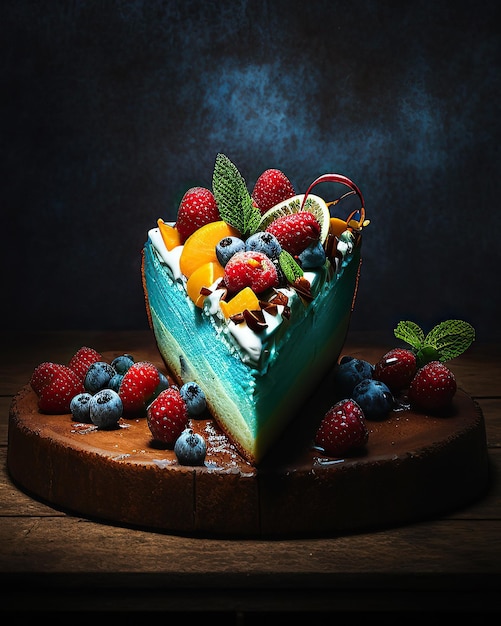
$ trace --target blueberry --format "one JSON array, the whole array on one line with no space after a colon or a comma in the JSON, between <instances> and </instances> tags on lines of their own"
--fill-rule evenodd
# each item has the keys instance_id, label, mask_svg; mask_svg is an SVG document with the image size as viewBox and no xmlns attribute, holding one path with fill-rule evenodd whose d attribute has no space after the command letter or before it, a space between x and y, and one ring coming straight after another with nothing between
<instances>
[{"instance_id":1,"label":"blueberry","mask_svg":"<svg viewBox=\"0 0 501 626\"><path fill-rule=\"evenodd\" d=\"M178 461L181 465L189 465L193 466L198 465L203 465L205 460L206 452L206 443L203 436L195 432L190 428L186 428L180 435L176 441L174 447L174 451L177 457Z\"/></svg>"},{"instance_id":2,"label":"blueberry","mask_svg":"<svg viewBox=\"0 0 501 626\"><path fill-rule=\"evenodd\" d=\"M90 412L90 400L92 399L92 395L88 392L80 393L73 397L70 403L70 411L75 421L83 423L91 423Z\"/></svg>"},{"instance_id":3,"label":"blueberry","mask_svg":"<svg viewBox=\"0 0 501 626\"><path fill-rule=\"evenodd\" d=\"M381 381L372 379L366 379L358 383L354 389L351 397L362 409L366 418L370 420L376 420L385 418L392 409L394 405L394 398L392 393L386 384Z\"/></svg>"},{"instance_id":4,"label":"blueberry","mask_svg":"<svg viewBox=\"0 0 501 626\"><path fill-rule=\"evenodd\" d=\"M260 231L250 236L245 243L245 249L249 251L258 251L263 253L271 259L278 259L282 248L276 236L268 232Z\"/></svg>"},{"instance_id":5,"label":"blueberry","mask_svg":"<svg viewBox=\"0 0 501 626\"><path fill-rule=\"evenodd\" d=\"M186 404L189 416L197 416L204 412L206 408L206 398L204 393L200 386L195 382L186 382L180 389L180 393Z\"/></svg>"},{"instance_id":6,"label":"blueberry","mask_svg":"<svg viewBox=\"0 0 501 626\"><path fill-rule=\"evenodd\" d=\"M90 404L90 417L92 422L100 429L106 430L115 428L123 413L123 405L119 394L111 389L102 389L93 395Z\"/></svg>"},{"instance_id":7,"label":"blueberry","mask_svg":"<svg viewBox=\"0 0 501 626\"><path fill-rule=\"evenodd\" d=\"M346 355L340 361L334 371L334 375L333 382L336 396L340 398L353 398L352 394L353 390L357 384L366 379L371 379L373 375L374 366L365 360Z\"/></svg>"},{"instance_id":8,"label":"blueberry","mask_svg":"<svg viewBox=\"0 0 501 626\"><path fill-rule=\"evenodd\" d=\"M326 260L326 254L324 248L320 242L320 240L312 244L302 251L298 257L298 259L303 269L307 269L316 268L323 266Z\"/></svg>"},{"instance_id":9,"label":"blueberry","mask_svg":"<svg viewBox=\"0 0 501 626\"><path fill-rule=\"evenodd\" d=\"M233 255L238 252L245 250L245 242L241 239L237 237L229 236L219 241L219 242L216 246L216 256L220 264L224 267Z\"/></svg>"},{"instance_id":10,"label":"blueberry","mask_svg":"<svg viewBox=\"0 0 501 626\"><path fill-rule=\"evenodd\" d=\"M116 373L115 369L108 363L102 361L98 361L91 364L84 379L84 386L87 391L92 394L107 387L111 379Z\"/></svg>"},{"instance_id":11,"label":"blueberry","mask_svg":"<svg viewBox=\"0 0 501 626\"><path fill-rule=\"evenodd\" d=\"M134 363L134 359L130 354L124 354L119 356L112 360L111 365L119 375L120 374L124 375L127 371Z\"/></svg>"},{"instance_id":12,"label":"blueberry","mask_svg":"<svg viewBox=\"0 0 501 626\"><path fill-rule=\"evenodd\" d=\"M124 375L119 373L116 373L110 380L107 387L117 392L118 394L120 387L121 383L123 379Z\"/></svg>"}]
</instances>

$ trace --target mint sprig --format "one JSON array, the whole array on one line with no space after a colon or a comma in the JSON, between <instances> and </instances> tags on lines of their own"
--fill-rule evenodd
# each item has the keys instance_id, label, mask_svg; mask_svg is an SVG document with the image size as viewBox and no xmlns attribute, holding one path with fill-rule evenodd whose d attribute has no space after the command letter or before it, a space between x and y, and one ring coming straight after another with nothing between
<instances>
[{"instance_id":1,"label":"mint sprig","mask_svg":"<svg viewBox=\"0 0 501 626\"><path fill-rule=\"evenodd\" d=\"M251 196L248 191L245 181L236 167L226 155L219 153L216 157L212 183L214 196L218 206L221 219L238 230L244 238L256 232L261 218L260 210L254 206Z\"/></svg>"},{"instance_id":2,"label":"mint sprig","mask_svg":"<svg viewBox=\"0 0 501 626\"><path fill-rule=\"evenodd\" d=\"M410 345L417 350L421 347L425 339L425 335L422 329L415 323L411 321L400 321L394 331L395 337L402 340Z\"/></svg>"},{"instance_id":3,"label":"mint sprig","mask_svg":"<svg viewBox=\"0 0 501 626\"><path fill-rule=\"evenodd\" d=\"M282 271L288 282L292 284L299 278L303 276L303 270L290 253L283 249L282 249L279 256L279 264Z\"/></svg>"},{"instance_id":4,"label":"mint sprig","mask_svg":"<svg viewBox=\"0 0 501 626\"><path fill-rule=\"evenodd\" d=\"M431 331L426 335L418 325L410 321L400 321L394 331L395 337L411 345L416 354L419 367L432 360L438 360L443 362L454 359L466 351L475 339L475 330L469 323L462 320L453 319L442 322L433 327Z\"/></svg>"},{"instance_id":5,"label":"mint sprig","mask_svg":"<svg viewBox=\"0 0 501 626\"><path fill-rule=\"evenodd\" d=\"M435 348L440 355L440 360L445 361L453 359L463 353L471 344L475 338L475 331L473 327L465 321L459 320L448 320L437 325L429 332L425 339L425 343Z\"/></svg>"}]
</instances>

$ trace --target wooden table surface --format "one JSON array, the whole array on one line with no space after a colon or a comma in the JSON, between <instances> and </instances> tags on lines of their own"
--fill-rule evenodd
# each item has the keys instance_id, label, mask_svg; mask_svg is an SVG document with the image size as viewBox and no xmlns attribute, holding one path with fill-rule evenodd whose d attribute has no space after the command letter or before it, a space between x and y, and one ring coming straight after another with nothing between
<instances>
[{"instance_id":1,"label":"wooden table surface","mask_svg":"<svg viewBox=\"0 0 501 626\"><path fill-rule=\"evenodd\" d=\"M0 602L3 610L154 610L193 614L203 610L217 616L219 624L253 623L268 613L287 616L358 611L406 612L421 611L501 611L501 358L501 344L473 344L465 354L450 363L460 387L476 400L485 416L492 480L487 494L471 505L439 519L371 532L337 536L279 540L228 540L178 536L127 528L92 521L64 512L29 496L13 484L6 469L9 407L13 396L28 382L34 368L44 360L66 363L80 346L87 345L100 351L117 350L133 354L137 359L157 353L150 331L112 332L64 332L2 333L0 441L1 470L0 493ZM351 334L342 353L354 354L373 362L396 343L392 335Z\"/></svg>"}]
</instances>

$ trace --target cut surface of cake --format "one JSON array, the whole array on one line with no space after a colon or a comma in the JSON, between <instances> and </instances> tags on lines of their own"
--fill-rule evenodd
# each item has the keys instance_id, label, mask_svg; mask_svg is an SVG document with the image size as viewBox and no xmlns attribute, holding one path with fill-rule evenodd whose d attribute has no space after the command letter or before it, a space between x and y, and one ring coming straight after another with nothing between
<instances>
[{"instance_id":1,"label":"cut surface of cake","mask_svg":"<svg viewBox=\"0 0 501 626\"><path fill-rule=\"evenodd\" d=\"M344 344L356 296L361 264L362 227L367 224L362 193L354 183L343 175L329 174L317 178L304 194L296 194L281 172L269 169L258 180L251 196L239 171L227 157L218 153L213 174L213 191L194 188L187 193L180 206L177 221L167 223L160 219L150 231L142 252L142 275L148 316L161 356L179 385L193 380L203 389L211 415L248 461L258 465L337 360ZM329 204L338 205L346 196L357 194L361 207L344 218L332 216L328 205L321 197L310 193L315 185L328 182L343 185L344 196Z\"/></svg>"}]
</instances>

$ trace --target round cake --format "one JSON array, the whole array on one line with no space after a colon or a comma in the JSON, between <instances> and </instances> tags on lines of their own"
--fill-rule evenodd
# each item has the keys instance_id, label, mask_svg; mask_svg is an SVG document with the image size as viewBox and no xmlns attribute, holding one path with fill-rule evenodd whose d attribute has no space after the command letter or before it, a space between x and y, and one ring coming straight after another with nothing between
<instances>
[{"instance_id":1,"label":"round cake","mask_svg":"<svg viewBox=\"0 0 501 626\"><path fill-rule=\"evenodd\" d=\"M309 400L302 413L303 418L293 421L258 469L244 459L214 421L206 417L190 420L190 426L206 438L207 453L204 465L196 467L180 466L173 451L154 445L146 418L122 419L115 430L100 430L91 424L74 423L71 415L53 415L40 413L35 392L27 385L13 398L9 420L8 470L15 483L29 493L65 510L93 519L165 532L209 536L292 536L359 531L407 523L441 515L468 504L482 495L488 486L488 461L484 420L480 408L465 392L459 389L447 414L434 416L408 410L394 411L386 419L368 422L369 440L365 450L356 456L334 459L325 456L313 444L313 433L331 400L327 381ZM117 354L103 353L106 358L113 359ZM305 411L311 419L304 420Z\"/></svg>"}]
</instances>

